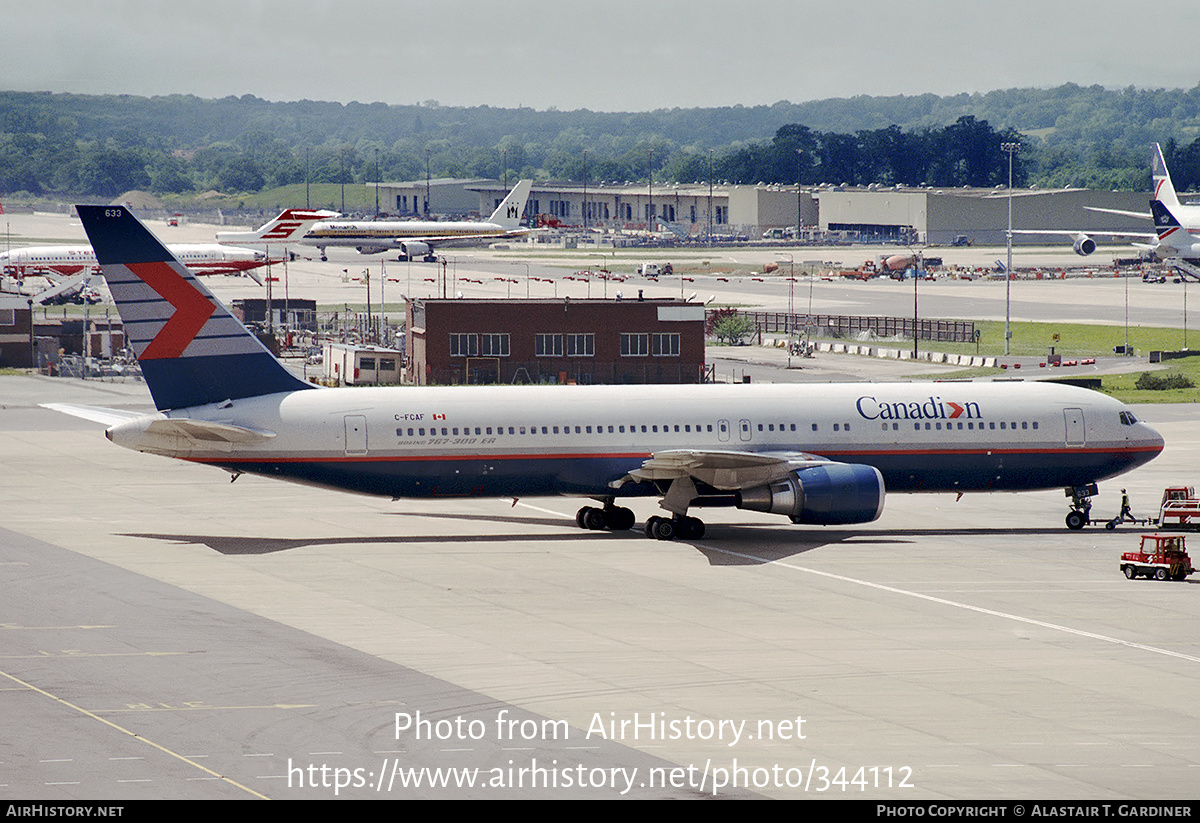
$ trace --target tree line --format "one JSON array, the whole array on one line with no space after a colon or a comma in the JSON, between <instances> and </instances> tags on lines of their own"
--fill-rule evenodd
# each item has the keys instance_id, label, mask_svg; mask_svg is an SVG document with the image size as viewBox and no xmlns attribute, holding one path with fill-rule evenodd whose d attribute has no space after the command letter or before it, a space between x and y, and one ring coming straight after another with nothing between
<instances>
[{"instance_id":1,"label":"tree line","mask_svg":"<svg viewBox=\"0 0 1200 823\"><path fill-rule=\"evenodd\" d=\"M1069 85L1050 90L1011 90L978 95L859 98L767 106L664 110L636 113L445 107L433 101L406 106L306 101L272 102L249 96L205 100L187 95L156 97L0 92L0 193L113 196L134 188L175 195L208 191L251 193L293 183L359 183L447 176L552 180L696 182L990 186L1007 182L1007 156L1000 149L1001 142L1021 141L1013 170L1015 184L1146 190L1149 186L1149 143L1161 142L1180 190L1200 185L1200 86L1191 90L1110 90Z\"/></svg>"}]
</instances>

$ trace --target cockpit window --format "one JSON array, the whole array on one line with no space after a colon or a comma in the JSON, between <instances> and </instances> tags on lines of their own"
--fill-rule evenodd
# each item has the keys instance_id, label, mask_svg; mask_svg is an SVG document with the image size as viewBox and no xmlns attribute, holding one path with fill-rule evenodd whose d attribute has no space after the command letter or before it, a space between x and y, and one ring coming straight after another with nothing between
<instances>
[{"instance_id":1,"label":"cockpit window","mask_svg":"<svg viewBox=\"0 0 1200 823\"><path fill-rule=\"evenodd\" d=\"M1120 414L1120 420L1123 425L1132 425L1138 422L1132 412L1126 411L1122 411Z\"/></svg>"}]
</instances>

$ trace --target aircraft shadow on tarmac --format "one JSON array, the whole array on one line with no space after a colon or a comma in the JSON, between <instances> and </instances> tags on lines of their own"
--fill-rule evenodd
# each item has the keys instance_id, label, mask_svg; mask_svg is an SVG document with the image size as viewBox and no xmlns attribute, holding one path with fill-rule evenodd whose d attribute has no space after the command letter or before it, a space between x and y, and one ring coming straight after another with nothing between
<instances>
[{"instance_id":1,"label":"aircraft shadow on tarmac","mask_svg":"<svg viewBox=\"0 0 1200 823\"><path fill-rule=\"evenodd\" d=\"M751 524L710 525L705 538L698 541L677 541L676 545L692 545L714 566L740 566L765 564L824 548L846 551L856 548L886 544L911 545L921 538L942 536L955 537L1018 535L1025 538L1041 536L1065 539L1077 534L1056 528L1015 530L1010 528L914 529L886 531L822 530L818 532L798 530L794 527ZM420 517L478 520L564 528L554 533L481 534L477 535L414 534L379 536L324 536L280 538L237 535L199 535L155 533L126 533L121 535L184 545L203 545L226 556L249 556L270 554L317 546L362 545L470 544L520 542L595 541L599 539L645 541L649 549L659 545L637 530L618 532L577 531L558 519L473 515L424 514ZM709 543L720 544L719 548L705 545Z\"/></svg>"}]
</instances>

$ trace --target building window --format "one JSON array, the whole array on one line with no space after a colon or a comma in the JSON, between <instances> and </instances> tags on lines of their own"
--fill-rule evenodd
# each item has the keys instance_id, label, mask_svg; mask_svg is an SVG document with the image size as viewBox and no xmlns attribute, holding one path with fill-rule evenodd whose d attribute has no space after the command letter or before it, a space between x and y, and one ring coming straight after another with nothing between
<instances>
[{"instance_id":1,"label":"building window","mask_svg":"<svg viewBox=\"0 0 1200 823\"><path fill-rule=\"evenodd\" d=\"M645 333L621 333L621 356L648 356L649 352L649 339L650 335Z\"/></svg>"},{"instance_id":2,"label":"building window","mask_svg":"<svg viewBox=\"0 0 1200 823\"><path fill-rule=\"evenodd\" d=\"M450 357L469 357L478 356L478 339L477 335L471 334L452 333L450 336Z\"/></svg>"},{"instance_id":3,"label":"building window","mask_svg":"<svg viewBox=\"0 0 1200 823\"><path fill-rule=\"evenodd\" d=\"M484 334L480 335L482 340L481 345L481 355L493 357L508 357L510 352L509 339L509 334L505 333L503 334Z\"/></svg>"},{"instance_id":4,"label":"building window","mask_svg":"<svg viewBox=\"0 0 1200 823\"><path fill-rule=\"evenodd\" d=\"M571 357L590 357L594 356L595 349L594 344L594 334L566 334L566 356Z\"/></svg>"},{"instance_id":5,"label":"building window","mask_svg":"<svg viewBox=\"0 0 1200 823\"><path fill-rule=\"evenodd\" d=\"M680 356L680 333L656 333L652 335L652 353L656 356Z\"/></svg>"},{"instance_id":6,"label":"building window","mask_svg":"<svg viewBox=\"0 0 1200 823\"><path fill-rule=\"evenodd\" d=\"M535 355L541 357L561 357L563 354L563 342L562 335L556 334L551 334L539 333L535 335Z\"/></svg>"}]
</instances>

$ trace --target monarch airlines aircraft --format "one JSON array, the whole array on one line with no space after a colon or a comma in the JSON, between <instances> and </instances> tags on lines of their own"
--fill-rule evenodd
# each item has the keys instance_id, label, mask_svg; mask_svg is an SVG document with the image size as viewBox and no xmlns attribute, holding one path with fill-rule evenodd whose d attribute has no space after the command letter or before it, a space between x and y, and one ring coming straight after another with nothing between
<instances>
[{"instance_id":1,"label":"monarch airlines aircraft","mask_svg":"<svg viewBox=\"0 0 1200 823\"><path fill-rule=\"evenodd\" d=\"M595 498L601 505L580 508L576 523L590 529L630 529L634 512L615 503L624 496L658 496L669 517L650 517L646 534L661 539L701 537L704 525L688 509L720 505L781 514L796 523L830 525L871 522L881 514L886 490L910 492L1020 491L1063 487L1075 501L1067 525L1082 528L1096 483L1147 462L1163 449L1163 439L1119 402L1086 389L1043 383L479 387L317 388L295 378L127 211L122 207L78 206L159 412L143 416L86 407L53 407L108 424L107 438L131 449L217 466L237 476L246 472L344 490L393 497L568 495Z\"/></svg>"},{"instance_id":2,"label":"monarch airlines aircraft","mask_svg":"<svg viewBox=\"0 0 1200 823\"><path fill-rule=\"evenodd\" d=\"M521 227L520 222L532 184L531 180L520 180L485 221L446 221L333 221L319 223L304 235L302 242L319 248L323 260L327 246L349 246L366 255L399 249L402 260L420 257L427 262L434 262L434 245L452 245L474 240L511 238L527 234L529 230Z\"/></svg>"}]
</instances>

